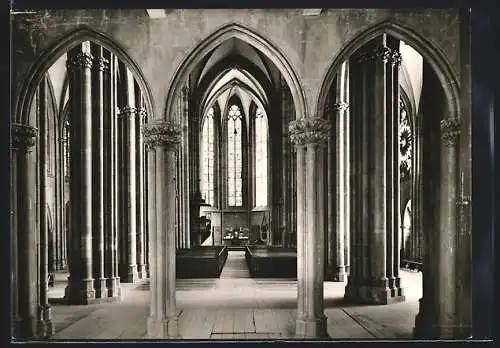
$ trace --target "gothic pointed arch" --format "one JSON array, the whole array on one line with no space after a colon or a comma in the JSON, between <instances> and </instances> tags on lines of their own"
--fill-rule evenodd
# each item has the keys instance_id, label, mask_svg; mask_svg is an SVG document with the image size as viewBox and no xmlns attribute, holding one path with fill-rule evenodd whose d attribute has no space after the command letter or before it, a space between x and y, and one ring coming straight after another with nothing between
<instances>
[{"instance_id":1,"label":"gothic pointed arch","mask_svg":"<svg viewBox=\"0 0 500 348\"><path fill-rule=\"evenodd\" d=\"M254 31L237 23L230 23L222 27L211 34L200 43L190 52L177 69L171 82L166 98L165 113L164 118L167 119L174 117L173 111L176 97L178 96L189 74L198 63L210 52L222 43L231 38L237 38L253 46L269 58L276 66L283 76L290 89L295 107L296 113L300 117L307 115L307 107L302 87L295 69L287 58L277 46Z\"/></svg>"},{"instance_id":2,"label":"gothic pointed arch","mask_svg":"<svg viewBox=\"0 0 500 348\"><path fill-rule=\"evenodd\" d=\"M85 41L92 41L102 46L114 54L126 64L136 78L139 85L144 94L145 106L148 114L151 115L154 109L154 105L150 89L141 70L137 64L126 52L121 46L112 39L105 35L90 28L84 26L63 36L57 43L42 53L31 68L20 89L20 93L16 104L16 109L14 113L14 122L25 124L33 124L34 120L30 119L29 109L37 87L47 71L50 67L59 57L70 49Z\"/></svg>"},{"instance_id":3,"label":"gothic pointed arch","mask_svg":"<svg viewBox=\"0 0 500 348\"><path fill-rule=\"evenodd\" d=\"M317 99L316 110L318 114L322 115L325 111L326 101L329 89L341 64L346 60L363 45L380 35L386 33L412 46L430 65L433 69L441 84L445 93L448 106L448 118L459 118L460 114L459 99L459 81L456 73L452 67L448 59L441 49L412 29L393 20L389 20L374 25L359 34L346 44L342 50L336 56L322 81L321 88Z\"/></svg>"}]
</instances>

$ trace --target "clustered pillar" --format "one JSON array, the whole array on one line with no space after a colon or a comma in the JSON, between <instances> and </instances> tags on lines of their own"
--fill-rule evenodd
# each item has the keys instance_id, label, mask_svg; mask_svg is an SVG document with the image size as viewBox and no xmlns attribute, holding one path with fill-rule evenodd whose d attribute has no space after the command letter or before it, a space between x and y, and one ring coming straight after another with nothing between
<instances>
[{"instance_id":1,"label":"clustered pillar","mask_svg":"<svg viewBox=\"0 0 500 348\"><path fill-rule=\"evenodd\" d=\"M327 225L326 234L327 239L325 255L327 259L325 276L330 280L342 282L347 280L349 261L349 237L350 233L349 212L350 181L349 160L349 115L348 62L344 62L341 67L328 96L326 111L326 118L332 121L332 127L328 136L326 156L327 165L324 169L327 176L327 197L326 202L327 212L325 219Z\"/></svg>"},{"instance_id":2,"label":"clustered pillar","mask_svg":"<svg viewBox=\"0 0 500 348\"><path fill-rule=\"evenodd\" d=\"M119 230L121 234L119 239L120 261L119 271L121 282L134 282L139 279L137 271L136 240L137 236L136 195L136 139L135 135L136 127L135 121L136 115L134 84L133 76L123 63L119 61L119 71L120 77L118 86L119 90L119 110L118 119L119 137L120 141L118 150L119 156L119 196L121 221Z\"/></svg>"},{"instance_id":3,"label":"clustered pillar","mask_svg":"<svg viewBox=\"0 0 500 348\"><path fill-rule=\"evenodd\" d=\"M145 260L145 236L146 230L142 220L144 216L144 180L142 170L144 163L143 149L141 148L142 138L140 127L144 121L146 115L140 90L129 69L122 62L118 62L119 79L117 85L117 99L118 111L117 118L118 136L117 151L118 157L117 208L119 216L117 227L119 234L118 248L119 252L119 274L121 282L134 282L147 277L147 266Z\"/></svg>"},{"instance_id":4,"label":"clustered pillar","mask_svg":"<svg viewBox=\"0 0 500 348\"><path fill-rule=\"evenodd\" d=\"M175 219L176 209L175 205L176 169L175 153L181 142L181 129L180 125L170 122L162 123L148 123L144 125L143 130L144 139L148 149L148 193L148 227L150 232L149 243L149 264L151 276L150 293L150 311L147 323L147 338L156 339L174 338L179 336L178 329L178 311L176 307L176 295L175 291L176 277L176 234Z\"/></svg>"},{"instance_id":5,"label":"clustered pillar","mask_svg":"<svg viewBox=\"0 0 500 348\"><path fill-rule=\"evenodd\" d=\"M109 70L105 70L105 82L109 87L104 95L106 115L104 119L104 161L103 166L104 174L104 200L105 218L104 222L105 230L104 237L105 249L104 256L105 260L104 265L104 269L109 298L116 299L120 299L121 293L120 280L118 270L118 224L119 216L117 208L118 204L117 186L118 178L117 162L118 160L116 155L118 142L117 123L117 112L116 108L117 100L117 58L109 53L104 56L109 62Z\"/></svg>"},{"instance_id":6,"label":"clustered pillar","mask_svg":"<svg viewBox=\"0 0 500 348\"><path fill-rule=\"evenodd\" d=\"M68 302L74 304L86 304L121 300L120 280L131 282L147 277L147 255L145 245L147 230L145 219L145 192L144 153L140 128L146 116L141 93L130 72L114 55L95 44L84 42L68 52L67 66L69 71L70 115L69 119L70 161L70 255L68 284L65 297Z\"/></svg>"},{"instance_id":7,"label":"clustered pillar","mask_svg":"<svg viewBox=\"0 0 500 348\"><path fill-rule=\"evenodd\" d=\"M399 202L399 167L398 162L399 96L398 69L400 62L400 55L397 49L397 40L392 40L384 33L380 38L373 40L354 55L350 60L351 150L351 171L356 174L351 176L351 267L345 297L349 301L378 304L385 304L405 299L399 276Z\"/></svg>"},{"instance_id":8,"label":"clustered pillar","mask_svg":"<svg viewBox=\"0 0 500 348\"><path fill-rule=\"evenodd\" d=\"M94 286L96 291L96 298L108 298L108 290L106 286L106 280L104 272L104 250L105 252L104 237L104 164L103 158L104 152L104 70L108 68L108 60L103 57L103 51L102 47L96 45L92 45L93 64L92 93L92 189L93 215L92 222L93 236L92 236L93 266L93 276L95 280Z\"/></svg>"},{"instance_id":9,"label":"clustered pillar","mask_svg":"<svg viewBox=\"0 0 500 348\"><path fill-rule=\"evenodd\" d=\"M69 71L69 86L71 115L70 124L70 151L71 155L70 170L70 206L71 216L70 239L71 247L70 274L65 296L69 302L87 304L93 302L96 298L93 275L92 256L92 216L93 210L92 191L92 97L91 71L93 59L88 46L82 44L68 52L67 66Z\"/></svg>"},{"instance_id":10,"label":"clustered pillar","mask_svg":"<svg viewBox=\"0 0 500 348\"><path fill-rule=\"evenodd\" d=\"M324 314L323 298L324 262L324 233L320 228L323 217L320 213L320 205L323 204L319 191L323 189L323 183L318 179L323 148L326 143L330 127L330 121L315 117L303 118L290 122L289 130L291 141L295 144L297 152L297 268L298 302L296 322L296 338L324 338L328 337L326 329L326 318Z\"/></svg>"},{"instance_id":11,"label":"clustered pillar","mask_svg":"<svg viewBox=\"0 0 500 348\"><path fill-rule=\"evenodd\" d=\"M13 194L11 198L13 211L12 216L12 227L13 245L12 262L14 270L12 285L13 299L13 313L14 329L13 336L17 339L30 339L37 336L37 282L38 264L37 260L36 215L35 173L36 157L33 150L38 134L38 129L26 125L12 124L12 159L11 163L12 175L12 190Z\"/></svg>"}]
</instances>

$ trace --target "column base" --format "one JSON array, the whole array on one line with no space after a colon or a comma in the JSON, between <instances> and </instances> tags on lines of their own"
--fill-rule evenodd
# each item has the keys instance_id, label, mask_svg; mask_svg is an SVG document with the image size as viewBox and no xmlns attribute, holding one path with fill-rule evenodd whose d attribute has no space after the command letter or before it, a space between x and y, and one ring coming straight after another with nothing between
<instances>
[{"instance_id":1,"label":"column base","mask_svg":"<svg viewBox=\"0 0 500 348\"><path fill-rule=\"evenodd\" d=\"M155 317L148 317L147 324L147 332L145 338L148 339L181 339L178 328L178 323L179 315L178 315L167 318L159 319Z\"/></svg>"},{"instance_id":2,"label":"column base","mask_svg":"<svg viewBox=\"0 0 500 348\"><path fill-rule=\"evenodd\" d=\"M144 279L148 278L147 276L147 272L146 265L142 264L144 265L137 265L137 271L139 280L140 279Z\"/></svg>"},{"instance_id":3,"label":"column base","mask_svg":"<svg viewBox=\"0 0 500 348\"><path fill-rule=\"evenodd\" d=\"M372 281L367 286L366 282L360 282L354 283L350 280L346 287L344 298L345 301L350 303L357 304L385 305L400 302L404 302L405 298L403 288L390 288L387 280L375 280L377 281Z\"/></svg>"},{"instance_id":4,"label":"column base","mask_svg":"<svg viewBox=\"0 0 500 348\"><path fill-rule=\"evenodd\" d=\"M325 271L324 280L327 281L342 282L346 280L347 280L347 274L345 271L345 267L341 266L340 267L334 266L328 266L326 270Z\"/></svg>"},{"instance_id":5,"label":"column base","mask_svg":"<svg viewBox=\"0 0 500 348\"><path fill-rule=\"evenodd\" d=\"M465 338L463 333L464 327L459 325L444 325L438 324L439 318L436 313L429 311L428 313L424 305L423 299L419 299L419 312L415 318L415 326L413 330L413 338L418 339L430 340L437 339L460 339L469 338L468 334Z\"/></svg>"},{"instance_id":6,"label":"column base","mask_svg":"<svg viewBox=\"0 0 500 348\"><path fill-rule=\"evenodd\" d=\"M137 265L120 265L120 278L121 282L126 283L134 283L140 280L137 269Z\"/></svg>"},{"instance_id":7,"label":"column base","mask_svg":"<svg viewBox=\"0 0 500 348\"><path fill-rule=\"evenodd\" d=\"M100 303L100 299L96 299L96 292L94 288L94 281L93 277L88 279L83 279L79 281L72 279L68 279L68 284L65 290L65 294L64 299L69 304L81 305L85 305L97 303Z\"/></svg>"},{"instance_id":8,"label":"column base","mask_svg":"<svg viewBox=\"0 0 500 348\"><path fill-rule=\"evenodd\" d=\"M343 266L340 266L336 267L336 270L333 275L333 280L337 282L343 282L347 280L347 274L345 271L345 267Z\"/></svg>"},{"instance_id":9,"label":"column base","mask_svg":"<svg viewBox=\"0 0 500 348\"><path fill-rule=\"evenodd\" d=\"M98 298L107 298L108 296L108 290L106 286L106 278L102 278L98 279L95 279L95 286L94 284L95 290L95 297Z\"/></svg>"},{"instance_id":10,"label":"column base","mask_svg":"<svg viewBox=\"0 0 500 348\"><path fill-rule=\"evenodd\" d=\"M107 284L108 298L116 299L117 301L121 300L121 295L120 278L116 277L112 277L107 279Z\"/></svg>"},{"instance_id":11,"label":"column base","mask_svg":"<svg viewBox=\"0 0 500 348\"><path fill-rule=\"evenodd\" d=\"M39 318L40 318L37 322L37 337L40 338L47 338L53 335L54 333L54 329L53 324L51 320L51 307L48 305L44 306L39 308Z\"/></svg>"},{"instance_id":12,"label":"column base","mask_svg":"<svg viewBox=\"0 0 500 348\"><path fill-rule=\"evenodd\" d=\"M65 260L63 260L59 262L58 265L57 269L61 271L67 270L67 264Z\"/></svg>"},{"instance_id":13,"label":"column base","mask_svg":"<svg viewBox=\"0 0 500 348\"><path fill-rule=\"evenodd\" d=\"M31 340L36 338L37 334L37 322L35 316L31 316L27 318L17 318L14 322L14 330L13 334L15 340Z\"/></svg>"},{"instance_id":14,"label":"column base","mask_svg":"<svg viewBox=\"0 0 500 348\"><path fill-rule=\"evenodd\" d=\"M470 337L460 337L460 331L464 329L459 326L447 326L433 325L423 322L413 328L413 339L427 340L448 339L466 339Z\"/></svg>"},{"instance_id":15,"label":"column base","mask_svg":"<svg viewBox=\"0 0 500 348\"><path fill-rule=\"evenodd\" d=\"M324 315L319 318L307 319L297 316L296 321L296 329L295 338L298 339L330 339L330 338L327 332L327 319Z\"/></svg>"}]
</instances>

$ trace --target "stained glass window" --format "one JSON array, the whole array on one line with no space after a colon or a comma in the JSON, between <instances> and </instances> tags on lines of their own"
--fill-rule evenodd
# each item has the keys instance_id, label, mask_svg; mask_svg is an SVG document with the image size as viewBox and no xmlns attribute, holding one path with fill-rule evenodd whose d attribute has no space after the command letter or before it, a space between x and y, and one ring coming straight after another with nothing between
<instances>
[{"instance_id":1,"label":"stained glass window","mask_svg":"<svg viewBox=\"0 0 500 348\"><path fill-rule=\"evenodd\" d=\"M207 113L203 126L202 135L201 162L201 167L202 169L201 190L203 197L207 203L213 206L214 204L214 191L215 163L215 139L214 128L215 124L214 117L214 109L211 107Z\"/></svg>"},{"instance_id":2,"label":"stained glass window","mask_svg":"<svg viewBox=\"0 0 500 348\"><path fill-rule=\"evenodd\" d=\"M242 139L243 141L242 132L242 116L239 107L235 105L232 105L229 110L227 117L227 174L228 206L242 206L243 202L242 195Z\"/></svg>"},{"instance_id":3,"label":"stained glass window","mask_svg":"<svg viewBox=\"0 0 500 348\"><path fill-rule=\"evenodd\" d=\"M267 206L268 200L268 159L268 128L267 119L262 110L258 108L255 114L255 206Z\"/></svg>"},{"instance_id":4,"label":"stained glass window","mask_svg":"<svg viewBox=\"0 0 500 348\"><path fill-rule=\"evenodd\" d=\"M400 165L400 174L401 180L406 180L410 179L411 175L412 163L412 153L413 149L412 144L412 135L410 123L410 115L404 103L400 100L400 125L399 129L400 147L400 157L399 161Z\"/></svg>"}]
</instances>

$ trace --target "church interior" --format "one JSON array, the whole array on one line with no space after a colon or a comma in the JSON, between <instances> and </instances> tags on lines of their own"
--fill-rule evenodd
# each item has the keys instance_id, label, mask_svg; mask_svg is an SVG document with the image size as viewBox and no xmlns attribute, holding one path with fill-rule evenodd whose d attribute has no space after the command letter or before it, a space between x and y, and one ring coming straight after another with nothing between
<instances>
[{"instance_id":1,"label":"church interior","mask_svg":"<svg viewBox=\"0 0 500 348\"><path fill-rule=\"evenodd\" d=\"M12 70L11 239L12 336L15 340L182 339L325 339L461 339L471 336L471 163L470 74L467 20L459 9L314 9L210 10L116 9L112 10L43 10L12 16Z\"/></svg>"}]
</instances>

